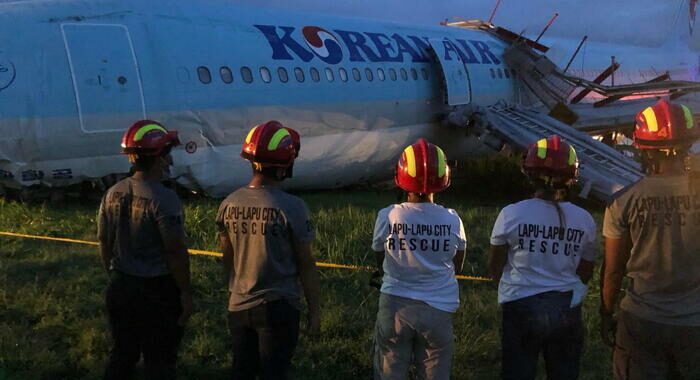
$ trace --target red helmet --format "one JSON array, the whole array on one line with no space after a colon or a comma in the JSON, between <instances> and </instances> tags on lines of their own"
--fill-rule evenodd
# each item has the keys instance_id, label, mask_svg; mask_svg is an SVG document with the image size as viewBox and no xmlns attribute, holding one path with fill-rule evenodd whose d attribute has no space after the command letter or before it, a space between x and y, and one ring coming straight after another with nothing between
<instances>
[{"instance_id":1,"label":"red helmet","mask_svg":"<svg viewBox=\"0 0 700 380\"><path fill-rule=\"evenodd\" d=\"M700 129L695 126L693 115L689 108L683 105L673 104L665 100L659 100L654 106L648 107L637 114L634 135L635 146L640 149L670 149L682 145L691 145L700 135Z\"/></svg>"},{"instance_id":2,"label":"red helmet","mask_svg":"<svg viewBox=\"0 0 700 380\"><path fill-rule=\"evenodd\" d=\"M169 131L161 124L155 121L149 120L141 120L130 126L122 137L121 152L125 154L131 154L149 156L157 156L169 152L170 148L179 145L178 132L173 130Z\"/></svg>"},{"instance_id":3,"label":"red helmet","mask_svg":"<svg viewBox=\"0 0 700 380\"><path fill-rule=\"evenodd\" d=\"M522 166L523 172L530 176L555 178L560 179L571 180L576 179L578 172L578 159L575 149L557 135L553 135L548 138L540 140L531 144L528 148L527 154Z\"/></svg>"},{"instance_id":4,"label":"red helmet","mask_svg":"<svg viewBox=\"0 0 700 380\"><path fill-rule=\"evenodd\" d=\"M404 150L396 166L395 183L401 188L409 192L424 194L439 192L449 187L450 183L450 169L447 163L446 157L441 148L421 138L415 143Z\"/></svg>"},{"instance_id":5,"label":"red helmet","mask_svg":"<svg viewBox=\"0 0 700 380\"><path fill-rule=\"evenodd\" d=\"M264 166L283 167L290 167L300 152L300 136L295 130L285 127L280 123L276 121L269 121L253 127L248 134L243 145L241 157L252 162L260 163Z\"/></svg>"}]
</instances>

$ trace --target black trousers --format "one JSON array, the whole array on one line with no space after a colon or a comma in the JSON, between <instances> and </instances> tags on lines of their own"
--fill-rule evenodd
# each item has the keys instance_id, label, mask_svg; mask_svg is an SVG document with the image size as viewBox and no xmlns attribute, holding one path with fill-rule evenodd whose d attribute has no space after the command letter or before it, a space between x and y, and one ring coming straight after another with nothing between
<instances>
[{"instance_id":1,"label":"black trousers","mask_svg":"<svg viewBox=\"0 0 700 380\"><path fill-rule=\"evenodd\" d=\"M229 312L229 327L231 332L233 356L232 379L237 380L255 380L258 375L260 380L284 380L289 378L287 374L298 339L299 331L300 312L285 300L279 300L258 305L248 310Z\"/></svg>"},{"instance_id":2,"label":"black trousers","mask_svg":"<svg viewBox=\"0 0 700 380\"><path fill-rule=\"evenodd\" d=\"M507 380L535 380L537 365L540 352L543 354L548 380L574 380L578 378L580 361L583 345L584 330L581 317L581 306L570 308L572 292L546 292L502 304L502 379Z\"/></svg>"},{"instance_id":3,"label":"black trousers","mask_svg":"<svg viewBox=\"0 0 700 380\"><path fill-rule=\"evenodd\" d=\"M177 321L182 311L180 300L180 293L173 278L169 276L146 278L132 276L113 271L111 275L110 282L106 294L106 301L110 328L113 341L113 345L104 378L108 380L127 379L132 378L135 366L143 354L145 379L175 379L177 352L183 333L183 328L178 325Z\"/></svg>"}]
</instances>

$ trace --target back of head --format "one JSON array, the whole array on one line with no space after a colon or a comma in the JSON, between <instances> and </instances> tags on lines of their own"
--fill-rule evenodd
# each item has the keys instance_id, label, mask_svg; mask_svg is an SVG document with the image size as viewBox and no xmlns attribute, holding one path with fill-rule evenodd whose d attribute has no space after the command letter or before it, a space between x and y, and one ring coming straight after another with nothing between
<instances>
[{"instance_id":1,"label":"back of head","mask_svg":"<svg viewBox=\"0 0 700 380\"><path fill-rule=\"evenodd\" d=\"M276 121L269 121L252 128L247 135L243 145L241 157L251 162L255 171L266 176L276 177L282 168L285 174L282 179L292 177L292 168L295 160L298 156L300 149L300 136L295 130L288 128Z\"/></svg>"},{"instance_id":2,"label":"back of head","mask_svg":"<svg viewBox=\"0 0 700 380\"><path fill-rule=\"evenodd\" d=\"M426 195L443 191L450 186L450 169L447 163L447 158L441 148L436 145L432 144L421 138L415 143L405 148L396 166L395 179L395 184L405 191L422 195Z\"/></svg>"}]
</instances>

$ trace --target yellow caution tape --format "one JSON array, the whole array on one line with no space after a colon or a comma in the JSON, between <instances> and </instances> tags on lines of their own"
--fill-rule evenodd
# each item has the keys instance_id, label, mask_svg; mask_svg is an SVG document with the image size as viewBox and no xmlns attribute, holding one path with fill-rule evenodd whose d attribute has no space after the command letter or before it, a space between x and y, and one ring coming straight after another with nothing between
<instances>
[{"instance_id":1,"label":"yellow caution tape","mask_svg":"<svg viewBox=\"0 0 700 380\"><path fill-rule=\"evenodd\" d=\"M22 238L40 240L62 242L75 244L79 244L95 246L99 246L98 242L46 236L24 234L9 232L0 232L0 235ZM338 269L358 270L367 271L373 271L377 269L369 266L360 266L337 264L332 263L316 262L317 267L322 267ZM217 257L223 257L222 253L218 252L199 250L193 249L189 249L189 254ZM474 276L466 276L458 275L455 277L459 280L486 281L491 281L490 278Z\"/></svg>"}]
</instances>

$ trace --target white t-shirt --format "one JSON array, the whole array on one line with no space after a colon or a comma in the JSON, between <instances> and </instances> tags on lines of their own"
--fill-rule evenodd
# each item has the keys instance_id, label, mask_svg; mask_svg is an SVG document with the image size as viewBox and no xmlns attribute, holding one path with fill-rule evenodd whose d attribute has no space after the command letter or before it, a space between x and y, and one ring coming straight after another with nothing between
<instances>
[{"instance_id":1,"label":"white t-shirt","mask_svg":"<svg viewBox=\"0 0 700 380\"><path fill-rule=\"evenodd\" d=\"M413 203L407 202L389 206L379 211L375 225L372 248L376 251L385 251L385 257L383 265L384 274L381 292L393 295L422 301L437 309L449 312L455 312L459 305L459 293L453 260L457 250L465 250L466 240L463 224L456 212L433 203Z\"/></svg>"},{"instance_id":2,"label":"white t-shirt","mask_svg":"<svg viewBox=\"0 0 700 380\"><path fill-rule=\"evenodd\" d=\"M556 208L552 202L536 198L533 198L506 206L500 213L495 223L491 236L491 244L496 246L509 245L508 257L499 285L498 302L503 303L550 291L574 291L576 297L578 291L585 291L585 287L576 273L580 260L594 261L596 256L596 225L591 215L583 209L568 202L559 203L564 215L564 230L560 229L560 221Z\"/></svg>"}]
</instances>

